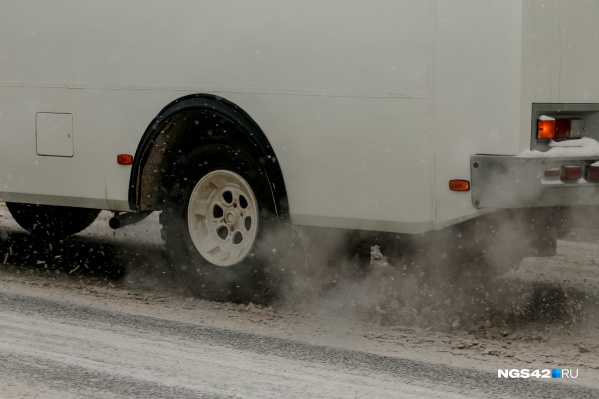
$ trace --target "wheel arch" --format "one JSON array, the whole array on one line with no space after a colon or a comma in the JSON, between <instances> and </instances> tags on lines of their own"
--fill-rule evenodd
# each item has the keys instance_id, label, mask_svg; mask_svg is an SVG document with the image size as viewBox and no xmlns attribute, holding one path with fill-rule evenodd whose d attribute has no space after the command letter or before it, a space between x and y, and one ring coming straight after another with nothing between
<instances>
[{"instance_id":1,"label":"wheel arch","mask_svg":"<svg viewBox=\"0 0 599 399\"><path fill-rule=\"evenodd\" d=\"M250 150L264 166L273 198L276 212L279 218L284 219L288 218L288 208L286 191L282 171L274 151L268 139L260 127L241 107L219 96L207 94L192 94L175 100L162 109L148 126L139 143L135 154L131 172L128 198L130 208L139 211L160 209L165 188L162 183L167 176L169 163L186 148L199 146L203 143L211 143L228 140L240 143ZM213 136L210 132L210 125L219 127ZM193 125L206 125L200 127Z\"/></svg>"}]
</instances>

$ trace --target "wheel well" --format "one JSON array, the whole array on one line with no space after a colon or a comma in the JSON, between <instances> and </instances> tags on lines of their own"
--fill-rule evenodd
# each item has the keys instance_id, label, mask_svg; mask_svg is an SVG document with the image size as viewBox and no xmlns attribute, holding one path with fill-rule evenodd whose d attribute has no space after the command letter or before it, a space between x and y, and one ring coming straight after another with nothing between
<instances>
[{"instance_id":1,"label":"wheel well","mask_svg":"<svg viewBox=\"0 0 599 399\"><path fill-rule=\"evenodd\" d=\"M287 198L281 169L273 149L265 135L260 128L250 116L235 104L217 96L202 94L197 94L178 99L165 107L147 128L138 146L132 167L129 191L129 203L131 208L139 211L160 210L166 188L163 184L168 177L169 167L188 149L195 148L210 143L237 143L250 151L265 168L278 217L285 219L288 215Z\"/></svg>"}]
</instances>

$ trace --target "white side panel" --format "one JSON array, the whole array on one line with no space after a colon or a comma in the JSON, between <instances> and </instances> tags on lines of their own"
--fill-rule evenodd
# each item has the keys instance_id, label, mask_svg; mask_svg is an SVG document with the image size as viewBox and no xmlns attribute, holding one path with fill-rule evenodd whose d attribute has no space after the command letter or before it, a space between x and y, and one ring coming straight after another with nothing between
<instances>
[{"instance_id":1,"label":"white side panel","mask_svg":"<svg viewBox=\"0 0 599 399\"><path fill-rule=\"evenodd\" d=\"M94 142L89 142L88 154L93 157L94 163L102 173L102 194L107 202L106 208L113 210L128 210L128 193L131 171L131 166L119 165L116 161L118 154L129 154L134 155L142 135L150 123L165 105L187 93L158 90L117 90L82 89L73 91L73 112L78 116L74 127L83 135Z\"/></svg>"},{"instance_id":2,"label":"white side panel","mask_svg":"<svg viewBox=\"0 0 599 399\"><path fill-rule=\"evenodd\" d=\"M344 0L316 1L231 0L227 1L187 0L78 0L78 15L75 39L75 84L121 86L200 87L234 91L286 91L293 89L304 91L316 90L391 93L428 93L429 24L431 1L399 0L348 1Z\"/></svg>"},{"instance_id":3,"label":"white side panel","mask_svg":"<svg viewBox=\"0 0 599 399\"><path fill-rule=\"evenodd\" d=\"M47 36L59 35L60 51L49 51L47 42L25 42L28 54L43 54L52 68L33 68L27 76L12 72L1 76L0 122L3 162L0 183L6 199L49 199L56 204L126 209L130 168L115 164L117 153L133 153L147 125L162 107L178 97L197 92L216 93L240 105L259 123L273 145L285 176L293 221L298 223L415 232L432 228L431 102L430 98L433 1L414 0L338 1L319 2L237 1L79 0L72 9L66 1L53 3L29 0L9 3L24 16L31 7L37 7L39 15L67 15L70 10L77 16ZM35 114L39 112L73 113L74 158L64 159L35 156ZM7 19L6 36L21 29L16 22ZM13 67L34 64L40 60L20 59ZM10 55L18 54L13 42L6 42ZM0 15L5 15L6 6L0 5Z\"/></svg>"},{"instance_id":4,"label":"white side panel","mask_svg":"<svg viewBox=\"0 0 599 399\"><path fill-rule=\"evenodd\" d=\"M227 93L226 97L246 110L267 134L281 165L287 189L292 221L299 224L416 232L432 229L432 213L430 139L426 132L430 130L429 111L429 100L298 96ZM110 105L100 109L75 108L76 112L90 122L87 130L104 139L97 142L107 176L107 193L111 209L118 209L127 198L130 168L116 164L113 154L120 152L134 153L140 137L125 132L144 132L147 119L153 117L151 110L156 114L162 105L171 101L183 94L153 91L78 90L76 96L78 105L99 99ZM145 105L133 110L126 106L131 102ZM135 113L135 118L127 118L126 111Z\"/></svg>"},{"instance_id":5,"label":"white side panel","mask_svg":"<svg viewBox=\"0 0 599 399\"><path fill-rule=\"evenodd\" d=\"M42 112L46 113L69 114L73 109L71 91L67 89L70 81L73 18L76 0L7 0L0 2L0 178L1 200L9 200L105 208L105 174L96 145L102 138L81 134L73 144L77 148L73 157L57 157L39 156L36 152L36 114ZM73 134L77 135L77 126L87 124L73 115ZM62 155L70 155L62 148L58 152Z\"/></svg>"},{"instance_id":6,"label":"white side panel","mask_svg":"<svg viewBox=\"0 0 599 399\"><path fill-rule=\"evenodd\" d=\"M532 83L533 81L533 95L532 102L558 102L559 94L560 66L562 59L559 42L559 28L561 16L561 11L559 5L560 0L527 0L532 2L532 14L528 15L529 19L523 22L528 26L532 25L532 29L531 36L523 36L524 41L531 40L533 44L532 49L532 53L534 57Z\"/></svg>"},{"instance_id":7,"label":"white side panel","mask_svg":"<svg viewBox=\"0 0 599 399\"><path fill-rule=\"evenodd\" d=\"M75 0L54 0L50 2L45 0L2 0L0 7L0 81L4 84L11 83L15 84L34 83L43 85L56 84L65 85L69 79L69 66L72 22Z\"/></svg>"},{"instance_id":8,"label":"white side panel","mask_svg":"<svg viewBox=\"0 0 599 399\"><path fill-rule=\"evenodd\" d=\"M562 57L561 61L559 102L566 103L599 103L599 2L594 0L561 0L560 5L560 48Z\"/></svg>"},{"instance_id":9,"label":"white side panel","mask_svg":"<svg viewBox=\"0 0 599 399\"><path fill-rule=\"evenodd\" d=\"M535 20L537 2L534 0L523 0L522 21L522 49L521 72L521 96L520 133L519 150L530 149L530 137L532 105L537 88L535 84L536 71L535 70L535 39L537 35Z\"/></svg>"},{"instance_id":10,"label":"white side panel","mask_svg":"<svg viewBox=\"0 0 599 399\"><path fill-rule=\"evenodd\" d=\"M64 89L25 87L1 87L0 92L0 193L0 200L5 200L47 203L88 207L107 208L105 189L105 171L102 159L102 136L91 136L83 133L90 130L82 129L88 125L73 112L73 131L77 137L74 143L74 157L39 156L36 152L36 115L40 109L55 113L68 113L75 108L71 102L72 94L70 90ZM77 130L83 134L77 135Z\"/></svg>"},{"instance_id":11,"label":"white side panel","mask_svg":"<svg viewBox=\"0 0 599 399\"><path fill-rule=\"evenodd\" d=\"M195 91L216 93L239 105L257 121L271 142L283 169L292 219L296 223L390 230L421 231L432 228L432 212L429 104L431 29L431 1L379 1L371 3L336 1L323 3L231 2L225 7L221 3L179 0L175 2L153 1L87 1L80 2L75 38L74 81L77 110L89 122L87 134L104 137L104 153L132 152L148 121L147 109L156 110L176 98ZM128 176L111 159L105 161L109 204L123 203L127 196ZM88 103L103 104L99 109L82 109Z\"/></svg>"},{"instance_id":12,"label":"white side panel","mask_svg":"<svg viewBox=\"0 0 599 399\"><path fill-rule=\"evenodd\" d=\"M432 218L430 139L427 133L430 129L429 100L338 98L268 95L252 96L252 102L243 103L268 135L281 164L287 188L293 223L371 229L418 232L430 229Z\"/></svg>"},{"instance_id":13,"label":"white side panel","mask_svg":"<svg viewBox=\"0 0 599 399\"><path fill-rule=\"evenodd\" d=\"M506 0L499 2L472 0L454 0L437 2L434 87L433 91L434 103L435 200L437 228L473 215L478 211L472 206L470 193L451 192L447 186L451 179L470 179L469 158L471 154L516 154L519 149L520 115L520 87L522 24L522 0Z\"/></svg>"}]
</instances>

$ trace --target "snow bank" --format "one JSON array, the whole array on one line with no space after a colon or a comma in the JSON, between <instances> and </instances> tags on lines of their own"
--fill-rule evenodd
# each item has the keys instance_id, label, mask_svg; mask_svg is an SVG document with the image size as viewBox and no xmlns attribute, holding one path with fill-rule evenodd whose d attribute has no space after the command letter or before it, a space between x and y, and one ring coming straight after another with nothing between
<instances>
[{"instance_id":1,"label":"snow bank","mask_svg":"<svg viewBox=\"0 0 599 399\"><path fill-rule=\"evenodd\" d=\"M547 151L543 152L536 150L523 150L517 157L529 158L532 157L599 157L599 142L591 138L586 137L584 138L557 142L552 140L548 143L551 148Z\"/></svg>"}]
</instances>

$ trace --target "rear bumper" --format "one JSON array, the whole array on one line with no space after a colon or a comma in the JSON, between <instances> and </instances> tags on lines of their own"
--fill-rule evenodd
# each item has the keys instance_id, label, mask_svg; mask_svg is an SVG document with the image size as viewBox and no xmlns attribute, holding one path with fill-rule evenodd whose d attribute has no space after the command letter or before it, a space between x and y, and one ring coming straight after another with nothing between
<instances>
[{"instance_id":1,"label":"rear bumper","mask_svg":"<svg viewBox=\"0 0 599 399\"><path fill-rule=\"evenodd\" d=\"M599 205L599 182L588 182L584 177L574 182L565 182L557 178L546 178L544 171L559 168L563 165L572 166L582 166L584 170L598 159L596 158L523 158L511 156L481 155L472 155L471 160L471 178L472 204L477 208L513 208L566 206Z\"/></svg>"}]
</instances>

